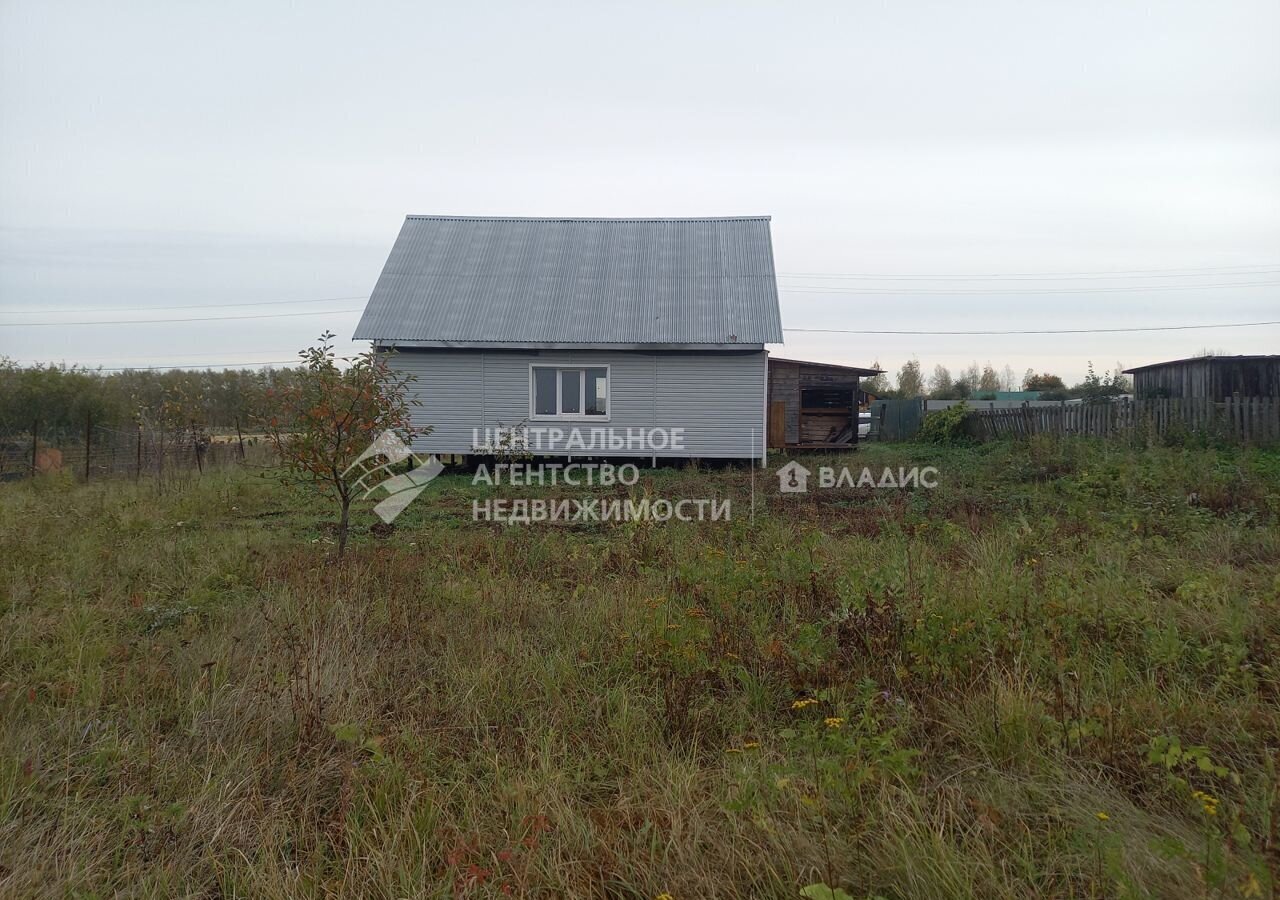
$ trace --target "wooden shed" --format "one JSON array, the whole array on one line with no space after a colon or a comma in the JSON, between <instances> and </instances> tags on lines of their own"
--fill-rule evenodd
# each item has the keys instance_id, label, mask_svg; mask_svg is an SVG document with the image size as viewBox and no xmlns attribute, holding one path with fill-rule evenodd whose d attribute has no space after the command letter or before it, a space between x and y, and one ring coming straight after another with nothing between
<instances>
[{"instance_id":1,"label":"wooden shed","mask_svg":"<svg viewBox=\"0 0 1280 900\"><path fill-rule=\"evenodd\" d=\"M770 448L840 448L855 445L858 439L858 414L861 398L859 383L860 377L877 375L882 370L770 357L768 361L768 444Z\"/></svg>"},{"instance_id":2,"label":"wooden shed","mask_svg":"<svg viewBox=\"0 0 1280 900\"><path fill-rule=\"evenodd\" d=\"M1280 355L1247 355L1243 356L1205 356L1158 363L1123 370L1134 378L1134 395L1138 400L1164 398L1208 398L1218 403L1236 395L1243 397L1280 397Z\"/></svg>"}]
</instances>

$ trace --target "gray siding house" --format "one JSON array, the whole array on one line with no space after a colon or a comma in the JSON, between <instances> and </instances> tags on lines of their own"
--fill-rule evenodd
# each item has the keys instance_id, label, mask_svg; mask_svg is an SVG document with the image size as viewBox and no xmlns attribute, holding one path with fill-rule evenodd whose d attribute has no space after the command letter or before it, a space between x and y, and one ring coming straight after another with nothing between
<instances>
[{"instance_id":1,"label":"gray siding house","mask_svg":"<svg viewBox=\"0 0 1280 900\"><path fill-rule=\"evenodd\" d=\"M481 455L513 427L534 455L763 459L766 439L767 343L781 343L782 332L768 218L636 219L569 219L407 216L353 337L394 353L390 364L417 377L415 423L433 429L415 441L415 452Z\"/></svg>"}]
</instances>

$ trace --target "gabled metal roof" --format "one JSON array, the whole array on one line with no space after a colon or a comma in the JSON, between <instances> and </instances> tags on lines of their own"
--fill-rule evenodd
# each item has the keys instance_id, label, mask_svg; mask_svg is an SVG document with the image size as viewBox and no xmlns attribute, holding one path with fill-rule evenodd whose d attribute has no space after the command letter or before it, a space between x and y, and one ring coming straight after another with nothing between
<instances>
[{"instance_id":1,"label":"gabled metal roof","mask_svg":"<svg viewBox=\"0 0 1280 900\"><path fill-rule=\"evenodd\" d=\"M497 345L763 344L783 341L768 217L677 219L579 219L416 216L407 216L353 338L406 346Z\"/></svg>"}]
</instances>

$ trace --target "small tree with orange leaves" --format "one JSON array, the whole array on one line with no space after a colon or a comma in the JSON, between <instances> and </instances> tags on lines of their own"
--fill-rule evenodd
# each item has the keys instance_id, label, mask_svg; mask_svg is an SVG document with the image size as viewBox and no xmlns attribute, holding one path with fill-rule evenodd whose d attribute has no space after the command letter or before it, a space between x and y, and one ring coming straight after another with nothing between
<instances>
[{"instance_id":1,"label":"small tree with orange leaves","mask_svg":"<svg viewBox=\"0 0 1280 900\"><path fill-rule=\"evenodd\" d=\"M333 348L333 334L327 331L319 337L319 345L300 351L301 364L296 377L283 387L267 390L268 401L275 411L266 423L266 432L287 473L284 479L290 483L312 485L339 504L340 512L337 528L337 555L341 559L347 546L351 505L360 489L356 483L357 473L348 474L349 467L377 437L390 430L406 441L425 430L413 428L409 408L420 404L406 395L414 376L393 371L387 363L387 355L369 351L350 358L338 359Z\"/></svg>"}]
</instances>

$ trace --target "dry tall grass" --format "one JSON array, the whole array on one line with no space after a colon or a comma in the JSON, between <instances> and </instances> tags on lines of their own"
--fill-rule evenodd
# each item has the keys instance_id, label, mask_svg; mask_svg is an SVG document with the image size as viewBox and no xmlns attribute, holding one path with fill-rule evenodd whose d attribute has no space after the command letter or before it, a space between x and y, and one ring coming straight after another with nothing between
<instances>
[{"instance_id":1,"label":"dry tall grass","mask_svg":"<svg viewBox=\"0 0 1280 900\"><path fill-rule=\"evenodd\" d=\"M434 485L387 535L358 534L343 564L333 564L321 505L246 473L216 473L159 494L146 483L43 480L0 487L0 883L5 896L333 896L798 897L801 887L823 881L856 897L1266 896L1276 882L1280 456L1163 450L1142 454L1071 442L962 450L874 447L847 461L857 465L938 464L937 491L834 491L784 498L760 475L761 507L747 520L748 472L657 471L634 489L662 496L732 496L734 522L508 527L471 522L471 498L494 493L453 477Z\"/></svg>"}]
</instances>

